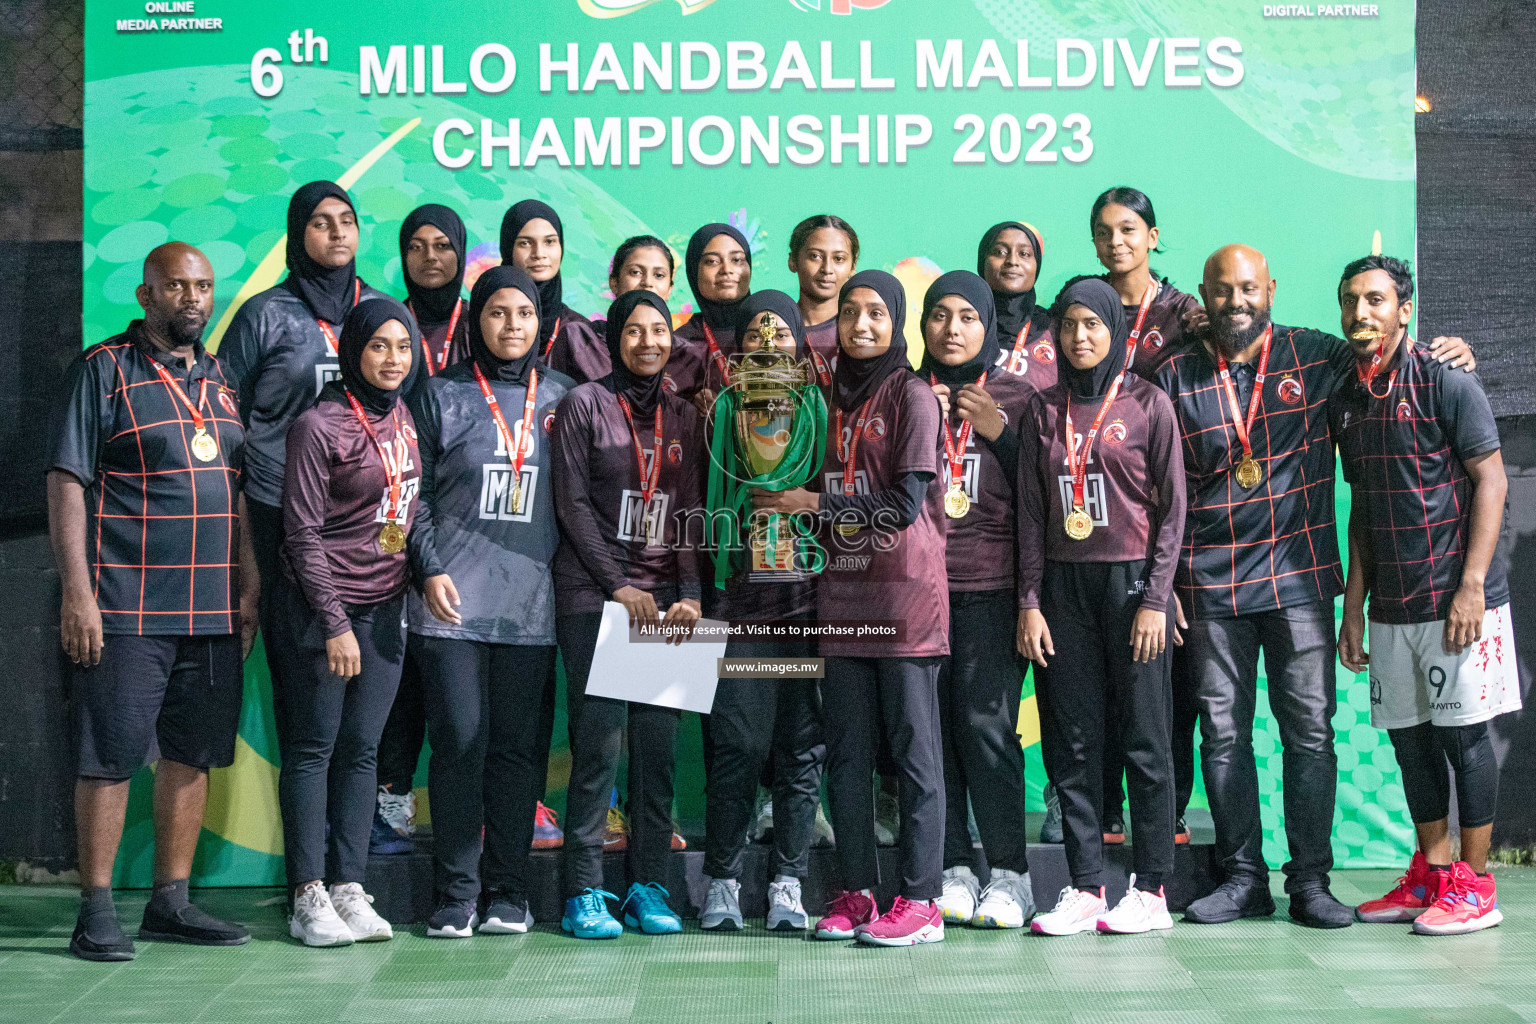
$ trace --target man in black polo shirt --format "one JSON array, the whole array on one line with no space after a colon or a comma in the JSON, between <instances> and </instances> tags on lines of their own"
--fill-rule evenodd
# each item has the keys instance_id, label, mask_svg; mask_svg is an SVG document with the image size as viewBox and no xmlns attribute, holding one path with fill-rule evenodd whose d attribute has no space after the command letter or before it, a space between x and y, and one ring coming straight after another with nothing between
<instances>
[{"instance_id":1,"label":"man in black polo shirt","mask_svg":"<svg viewBox=\"0 0 1536 1024\"><path fill-rule=\"evenodd\" d=\"M1372 724L1389 731L1419 843L1408 870L1390 894L1357 907L1359 921L1414 922L1414 931L1426 934L1462 934L1495 926L1503 918L1486 862L1500 781L1486 723L1521 706L1514 652L1506 562L1497 556L1507 489L1496 423L1477 377L1447 371L1407 334L1412 315L1413 278L1405 262L1373 255L1347 265L1338 286L1341 318L1357 360L1357 378L1339 392L1333 404L1334 430L1352 492L1349 573L1338 653L1346 668L1355 673L1369 663ZM1454 862L1449 827L1450 763L1454 775L1462 856ZM1366 596L1370 602L1369 657L1364 653Z\"/></svg>"},{"instance_id":2,"label":"man in black polo shirt","mask_svg":"<svg viewBox=\"0 0 1536 1024\"><path fill-rule=\"evenodd\" d=\"M74 665L71 701L78 762L75 803L82 903L70 950L86 960L132 960L135 947L118 925L109 886L125 817L131 775L156 760L154 893L145 910L139 938L233 946L249 940L246 928L214 919L189 902L187 888L206 801L208 768L232 764L242 691L242 660L255 634L256 575L249 559L240 488L244 435L234 395L217 360L199 342L213 307L213 270L201 252L182 243L168 243L150 253L136 297L146 313L122 334L85 350L73 363L56 418L48 490L51 539L62 584L61 641Z\"/></svg>"},{"instance_id":3,"label":"man in black polo shirt","mask_svg":"<svg viewBox=\"0 0 1536 1024\"><path fill-rule=\"evenodd\" d=\"M1262 843L1257 775L1252 743L1259 655L1264 656L1270 703L1283 743L1284 817L1291 858L1284 866L1292 918L1313 927L1344 927L1352 921L1352 910L1335 900L1328 889L1337 768L1331 719L1336 709L1333 599L1343 591L1334 514L1334 447L1329 428L1328 401L1337 386L1353 372L1354 356L1344 341L1318 331L1274 325L1270 318L1275 286L1262 253L1234 244L1209 257L1200 289L1209 321L1201 339L1170 357L1155 376L1174 404L1184 438L1189 513L1174 588L1187 618L1186 663L1201 721L1203 771L1226 879L1217 890L1188 907L1187 921L1215 923L1274 913Z\"/></svg>"}]
</instances>

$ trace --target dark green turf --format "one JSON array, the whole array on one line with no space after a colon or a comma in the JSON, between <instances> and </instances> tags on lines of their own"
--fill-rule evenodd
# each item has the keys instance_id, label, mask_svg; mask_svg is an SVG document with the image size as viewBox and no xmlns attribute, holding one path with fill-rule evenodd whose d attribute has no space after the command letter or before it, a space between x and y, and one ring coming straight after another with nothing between
<instances>
[{"instance_id":1,"label":"dark green turf","mask_svg":"<svg viewBox=\"0 0 1536 1024\"><path fill-rule=\"evenodd\" d=\"M1282 913L1273 919L1213 927L1178 924L1172 932L1133 937L1086 935L1058 939L953 927L941 945L887 950L769 935L754 921L744 933L704 934L690 921L683 935L653 938L630 933L610 942L577 942L545 923L528 936L428 941L421 925L390 942L311 951L289 940L278 907L257 905L274 890L207 890L197 897L208 910L252 925L255 942L226 950L140 942L137 961L117 965L80 962L66 953L77 902L74 891L57 887L0 887L0 1023L41 1024L320 1022L363 1024L616 1020L716 1024L932 1024L988 1022L1074 1024L1366 1024L1439 1020L1475 1024L1536 1022L1536 868L1505 868L1498 871L1505 924L1488 932L1457 938L1422 938L1391 924L1320 933L1293 925ZM1335 874L1335 893L1348 903L1377 895L1393 882L1390 871L1350 871ZM136 931L145 893L119 894L119 919Z\"/></svg>"}]
</instances>

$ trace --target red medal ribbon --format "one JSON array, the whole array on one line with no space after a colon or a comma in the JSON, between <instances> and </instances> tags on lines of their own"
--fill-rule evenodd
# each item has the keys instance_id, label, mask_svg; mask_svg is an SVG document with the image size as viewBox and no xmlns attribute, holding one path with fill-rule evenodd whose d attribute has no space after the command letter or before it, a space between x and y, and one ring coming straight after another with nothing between
<instances>
[{"instance_id":1,"label":"red medal ribbon","mask_svg":"<svg viewBox=\"0 0 1536 1024\"><path fill-rule=\"evenodd\" d=\"M168 389L190 412L195 433L206 431L204 415L199 408L206 404L207 377L203 378L198 402L194 404L175 380L157 361L151 358L150 362Z\"/></svg>"},{"instance_id":2,"label":"red medal ribbon","mask_svg":"<svg viewBox=\"0 0 1536 1024\"><path fill-rule=\"evenodd\" d=\"M1017 337L1008 361L1008 371L1016 375L1024 375L1028 359L1026 346L1031 322L1027 320Z\"/></svg>"},{"instance_id":3,"label":"red medal ribbon","mask_svg":"<svg viewBox=\"0 0 1536 1024\"><path fill-rule=\"evenodd\" d=\"M1117 375L1104 399L1081 448L1081 461L1078 460L1078 452L1074 445L1076 435L1071 416L1071 396L1069 391L1066 411L1068 467L1072 477L1073 508L1066 511L1069 513L1077 509L1085 509L1085 493L1086 471L1094 441L1112 404L1116 397L1124 377L1124 371Z\"/></svg>"},{"instance_id":4,"label":"red medal ribbon","mask_svg":"<svg viewBox=\"0 0 1536 1024\"><path fill-rule=\"evenodd\" d=\"M952 488L960 488L962 484L964 454L969 444L974 425L971 421L964 421L956 435L952 436L947 418L942 424L946 457L950 471L950 483ZM986 374L985 370L975 383L979 386L985 382ZM930 373L930 381L932 385L937 385L936 377Z\"/></svg>"},{"instance_id":5,"label":"red medal ribbon","mask_svg":"<svg viewBox=\"0 0 1536 1024\"><path fill-rule=\"evenodd\" d=\"M325 339L330 355L334 357L338 355L339 348L337 339L329 324L320 318L315 319ZM353 306L355 307L360 300L360 288L361 284L360 279L355 281Z\"/></svg>"},{"instance_id":6,"label":"red medal ribbon","mask_svg":"<svg viewBox=\"0 0 1536 1024\"><path fill-rule=\"evenodd\" d=\"M1389 398L1395 385L1395 380L1401 366L1396 367L1390 372L1386 391L1378 396L1371 387L1372 380L1381 363L1380 349L1373 355L1368 367L1362 368L1357 365L1357 371L1360 381L1372 398L1383 399ZM1405 335L1403 342L1405 352L1411 352L1413 339Z\"/></svg>"},{"instance_id":7,"label":"red medal ribbon","mask_svg":"<svg viewBox=\"0 0 1536 1024\"><path fill-rule=\"evenodd\" d=\"M385 511L385 521L392 523L396 522L400 509L403 474L403 470L398 462L391 460L368 419L362 406L349 390L343 385L346 396L354 413L367 435L378 451L388 482L388 504ZM398 415L398 405L393 415L396 436L400 435L402 430Z\"/></svg>"},{"instance_id":8,"label":"red medal ribbon","mask_svg":"<svg viewBox=\"0 0 1536 1024\"><path fill-rule=\"evenodd\" d=\"M433 354L426 348L425 339L423 337L423 347L428 375L433 376L445 368L449 354L452 349L454 332L464 306L464 301L461 297L457 302L448 323L448 328L441 356L437 358L435 369ZM414 314L414 310L408 301L405 306Z\"/></svg>"},{"instance_id":9,"label":"red medal ribbon","mask_svg":"<svg viewBox=\"0 0 1536 1024\"><path fill-rule=\"evenodd\" d=\"M658 402L655 415L653 444L650 470L647 474L645 456L635 425L630 405L623 395L617 395L618 401L628 421L637 457L643 500L647 510L657 487L659 478L660 452L662 441L662 403Z\"/></svg>"},{"instance_id":10,"label":"red medal ribbon","mask_svg":"<svg viewBox=\"0 0 1536 1024\"><path fill-rule=\"evenodd\" d=\"M717 344L710 326L705 322L703 328L709 354L720 377L723 385L728 387L730 383L729 365L726 357Z\"/></svg>"},{"instance_id":11,"label":"red medal ribbon","mask_svg":"<svg viewBox=\"0 0 1536 1024\"><path fill-rule=\"evenodd\" d=\"M1132 366L1143 326L1153 300L1159 289L1158 281L1154 278L1149 284L1141 300L1134 323L1127 342L1127 354L1126 367Z\"/></svg>"},{"instance_id":12,"label":"red medal ribbon","mask_svg":"<svg viewBox=\"0 0 1536 1024\"><path fill-rule=\"evenodd\" d=\"M553 330L549 340L546 344L542 357L547 361L549 355L560 331L561 319L557 317L555 321Z\"/></svg>"},{"instance_id":13,"label":"red medal ribbon","mask_svg":"<svg viewBox=\"0 0 1536 1024\"><path fill-rule=\"evenodd\" d=\"M474 362L473 372L494 419L500 436L510 455L515 481L520 481L520 471L528 444L537 392L538 378L536 369L530 370L520 430L515 438L506 423L498 403L478 362Z\"/></svg>"},{"instance_id":14,"label":"red medal ribbon","mask_svg":"<svg viewBox=\"0 0 1536 1024\"><path fill-rule=\"evenodd\" d=\"M820 385L825 388L831 386L832 380L832 371L826 360L812 347L807 342L807 348Z\"/></svg>"},{"instance_id":15,"label":"red medal ribbon","mask_svg":"<svg viewBox=\"0 0 1536 1024\"><path fill-rule=\"evenodd\" d=\"M1273 329L1267 326L1262 336L1262 347L1253 390L1245 419L1241 413L1235 388L1232 383L1227 360L1218 350L1216 356L1220 381L1225 392L1233 420L1233 426L1242 448L1244 461L1251 458L1251 429L1261 401Z\"/></svg>"},{"instance_id":16,"label":"red medal ribbon","mask_svg":"<svg viewBox=\"0 0 1536 1024\"><path fill-rule=\"evenodd\" d=\"M843 409L837 408L835 419L835 438L838 455L843 464L843 495L850 497L855 494L856 462L858 448L872 399L870 397L861 406L845 453L843 438Z\"/></svg>"}]
</instances>

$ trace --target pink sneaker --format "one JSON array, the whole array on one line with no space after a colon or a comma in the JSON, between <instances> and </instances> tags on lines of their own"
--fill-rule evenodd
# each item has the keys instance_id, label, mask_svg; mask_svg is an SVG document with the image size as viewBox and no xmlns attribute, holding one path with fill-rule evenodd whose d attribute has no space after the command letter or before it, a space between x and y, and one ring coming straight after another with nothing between
<instances>
[{"instance_id":1,"label":"pink sneaker","mask_svg":"<svg viewBox=\"0 0 1536 1024\"><path fill-rule=\"evenodd\" d=\"M1442 885L1433 904L1415 919L1412 930L1419 935L1449 935L1464 934L1494 927L1502 921L1502 913L1499 908L1495 883L1491 875L1477 876L1466 862L1456 862L1449 873L1441 875Z\"/></svg>"},{"instance_id":2,"label":"pink sneaker","mask_svg":"<svg viewBox=\"0 0 1536 1024\"><path fill-rule=\"evenodd\" d=\"M820 940L845 940L853 938L877 918L878 912L874 899L867 891L842 891L829 902L827 914L817 922L814 936Z\"/></svg>"},{"instance_id":3,"label":"pink sneaker","mask_svg":"<svg viewBox=\"0 0 1536 1024\"><path fill-rule=\"evenodd\" d=\"M1435 902L1443 888L1443 884L1437 877L1437 872L1431 867L1422 853L1415 851L1406 874L1400 876L1392 890L1382 897L1364 902L1356 908L1356 920L1366 923L1402 923L1414 920Z\"/></svg>"},{"instance_id":4,"label":"pink sneaker","mask_svg":"<svg viewBox=\"0 0 1536 1024\"><path fill-rule=\"evenodd\" d=\"M858 942L881 946L904 946L942 941L944 937L944 927L941 910L936 900L913 901L899 895L890 910L870 923L857 934Z\"/></svg>"}]
</instances>

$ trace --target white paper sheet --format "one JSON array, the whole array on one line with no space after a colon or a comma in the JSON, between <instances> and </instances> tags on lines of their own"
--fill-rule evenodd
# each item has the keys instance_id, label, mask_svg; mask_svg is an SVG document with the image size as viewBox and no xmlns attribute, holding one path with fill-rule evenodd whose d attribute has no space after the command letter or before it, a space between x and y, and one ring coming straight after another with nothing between
<instances>
[{"instance_id":1,"label":"white paper sheet","mask_svg":"<svg viewBox=\"0 0 1536 1024\"><path fill-rule=\"evenodd\" d=\"M698 625L710 634L704 638L696 634L680 645L657 642L630 642L628 614L624 606L616 602L606 602L586 691L591 695L657 705L706 714L711 710L718 680L718 659L725 656L725 624L714 620L701 619Z\"/></svg>"}]
</instances>

